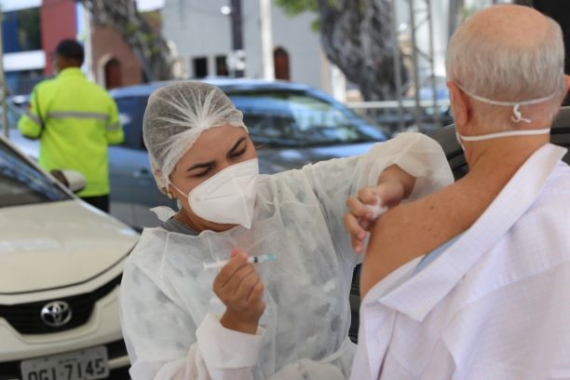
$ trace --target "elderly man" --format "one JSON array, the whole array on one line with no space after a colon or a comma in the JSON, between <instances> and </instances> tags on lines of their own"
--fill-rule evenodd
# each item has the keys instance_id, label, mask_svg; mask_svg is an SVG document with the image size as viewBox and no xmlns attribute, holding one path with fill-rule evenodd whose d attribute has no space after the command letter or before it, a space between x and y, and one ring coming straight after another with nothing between
<instances>
[{"instance_id":1,"label":"elderly man","mask_svg":"<svg viewBox=\"0 0 570 380\"><path fill-rule=\"evenodd\" d=\"M358 349L353 368L352 380L381 379L569 379L570 372L570 167L561 161L567 150L549 144L549 128L570 83L564 75L564 51L560 28L554 21L529 8L512 5L497 5L474 15L457 30L450 43L446 62L452 109L459 138L471 171L459 181L421 200L392 208L375 223L364 262L361 283L363 297ZM359 208L366 200L348 202L361 223L366 217Z\"/></svg>"}]
</instances>

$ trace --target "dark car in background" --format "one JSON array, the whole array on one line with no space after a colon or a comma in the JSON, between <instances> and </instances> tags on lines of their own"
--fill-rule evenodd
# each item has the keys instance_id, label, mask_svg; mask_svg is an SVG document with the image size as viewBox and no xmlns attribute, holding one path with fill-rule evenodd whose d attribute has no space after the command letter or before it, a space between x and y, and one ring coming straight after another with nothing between
<instances>
[{"instance_id":1,"label":"dark car in background","mask_svg":"<svg viewBox=\"0 0 570 380\"><path fill-rule=\"evenodd\" d=\"M258 148L260 171L263 175L300 167L306 164L332 158L364 154L374 143L386 140L386 136L378 126L356 114L344 105L322 92L306 85L288 82L239 79L218 79L203 80L221 88L244 114L244 121L248 128L252 139ZM158 219L148 208L163 205L175 205L157 189L150 166L142 134L143 115L150 93L173 82L157 82L114 89L110 93L117 103L125 134L125 141L121 146L109 146L111 193L111 214L137 229L158 225ZM14 127L11 132L11 139L30 156L37 157L39 143L24 139ZM27 97L19 97L13 101L21 108L27 106Z\"/></svg>"},{"instance_id":2,"label":"dark car in background","mask_svg":"<svg viewBox=\"0 0 570 380\"><path fill-rule=\"evenodd\" d=\"M251 137L258 148L260 171L263 175L300 167L308 163L339 157L363 154L375 143L387 139L379 127L358 116L342 104L322 92L305 85L286 82L270 82L258 80L234 79L213 79L205 81L221 88L242 112ZM111 212L120 219L137 228L158 224L156 218L148 209L158 205L168 205L172 202L159 192L154 181L142 135L143 114L150 94L155 90L172 82L155 83L121 88L111 91L111 96L116 100L125 132L125 141L123 146L109 148L111 172Z\"/></svg>"},{"instance_id":3,"label":"dark car in background","mask_svg":"<svg viewBox=\"0 0 570 380\"><path fill-rule=\"evenodd\" d=\"M282 139L279 146L274 146L267 136L263 146L259 150L261 171L268 173L298 167L306 163L329 158L363 153L377 140L382 141L385 137L374 125L356 116L343 105L306 86L291 84L269 84L265 87L264 82L231 81L227 80L227 88L220 85L238 105L246 95L234 95L233 89L241 89L255 100L251 103L256 104L255 88L262 89L261 93L268 92L267 96L259 95L262 99L257 102L265 107L269 104L285 106L287 97L288 89L292 89L293 99L300 94L320 102L327 103L323 107L331 107L337 110L360 130L367 131L366 138L354 141L334 141L321 144L312 144L301 139L293 146L295 139L290 137ZM142 140L141 128L143 113L149 93L166 83L129 87L113 91L113 95L119 104L127 138L124 146L111 148L113 177L112 182L113 207L122 202L134 221L135 210L142 214L140 221L148 217L148 208L156 204L167 204L168 200L159 193L150 172L147 155ZM441 129L431 135L442 147L456 179L463 177L468 171L464 155L455 135L455 130L453 125ZM551 142L566 148L570 148L570 107L563 107L555 122L551 132ZM360 303L358 270L356 270L350 294L352 320L349 334L352 340L356 342L359 323L359 307ZM254 141L258 141L255 121L262 117L273 118L268 110L256 113L253 105L251 111L241 103L241 107L251 131ZM37 149L27 143L17 143L30 155L37 154ZM12 131L14 140L21 141L16 131ZM570 154L564 157L565 162L570 163ZM269 127L267 134L276 133ZM129 197L139 197L134 199L129 203ZM124 179L117 173L124 172Z\"/></svg>"}]
</instances>

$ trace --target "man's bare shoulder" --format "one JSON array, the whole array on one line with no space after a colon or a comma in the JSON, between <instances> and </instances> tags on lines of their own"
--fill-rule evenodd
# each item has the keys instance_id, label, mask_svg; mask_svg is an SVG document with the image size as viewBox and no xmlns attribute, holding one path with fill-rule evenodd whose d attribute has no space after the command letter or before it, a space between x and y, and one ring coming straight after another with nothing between
<instances>
[{"instance_id":1,"label":"man's bare shoulder","mask_svg":"<svg viewBox=\"0 0 570 380\"><path fill-rule=\"evenodd\" d=\"M413 246L424 247L425 253L435 248L459 233L468 228L473 217L477 210L477 202L473 202L474 194L470 194L461 182L457 182L416 201L400 205L390 210L381 217L374 228L373 235L383 236L390 235L395 244L401 244L403 248ZM414 231L414 239L409 239L409 231ZM397 236L404 238L397 240Z\"/></svg>"},{"instance_id":2,"label":"man's bare shoulder","mask_svg":"<svg viewBox=\"0 0 570 380\"><path fill-rule=\"evenodd\" d=\"M403 264L432 251L469 228L484 211L490 201L466 181L462 180L452 184L416 201L400 205L391 209L381 216L374 227L366 254L362 280L362 288L363 292Z\"/></svg>"}]
</instances>

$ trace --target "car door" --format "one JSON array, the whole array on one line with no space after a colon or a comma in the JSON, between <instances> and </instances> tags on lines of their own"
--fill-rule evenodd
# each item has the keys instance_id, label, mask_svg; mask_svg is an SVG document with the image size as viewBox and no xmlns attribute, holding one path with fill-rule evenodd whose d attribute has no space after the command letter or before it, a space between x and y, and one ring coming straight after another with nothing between
<instances>
[{"instance_id":1,"label":"car door","mask_svg":"<svg viewBox=\"0 0 570 380\"><path fill-rule=\"evenodd\" d=\"M119 111L125 134L124 144L109 148L111 188L111 213L135 228L140 230L145 227L159 226L160 220L148 209L161 205L173 206L172 202L158 190L151 170L147 151L144 145L142 135L142 122L148 96L133 96L129 97L115 97Z\"/></svg>"}]
</instances>

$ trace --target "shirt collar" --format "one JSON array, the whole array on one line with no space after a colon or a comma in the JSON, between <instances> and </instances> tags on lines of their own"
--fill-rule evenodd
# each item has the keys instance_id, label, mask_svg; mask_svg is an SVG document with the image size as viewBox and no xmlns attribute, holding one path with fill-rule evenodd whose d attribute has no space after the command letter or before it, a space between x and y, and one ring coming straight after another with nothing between
<instances>
[{"instance_id":1,"label":"shirt collar","mask_svg":"<svg viewBox=\"0 0 570 380\"><path fill-rule=\"evenodd\" d=\"M547 144L535 152L517 172L479 219L436 260L422 271L392 291L380 297L374 297L379 293L370 291L371 298L367 296L363 303L376 302L407 315L420 323L440 301L444 299L477 261L507 232L533 203L555 167L567 150L558 146ZM405 272L408 265L417 265L419 259L415 259L399 271L395 272L384 280L390 281L390 277L401 275Z\"/></svg>"},{"instance_id":2,"label":"shirt collar","mask_svg":"<svg viewBox=\"0 0 570 380\"><path fill-rule=\"evenodd\" d=\"M65 69L58 73L57 77L61 77L70 76L80 75L82 76L84 75L80 68L73 67L69 67Z\"/></svg>"}]
</instances>

